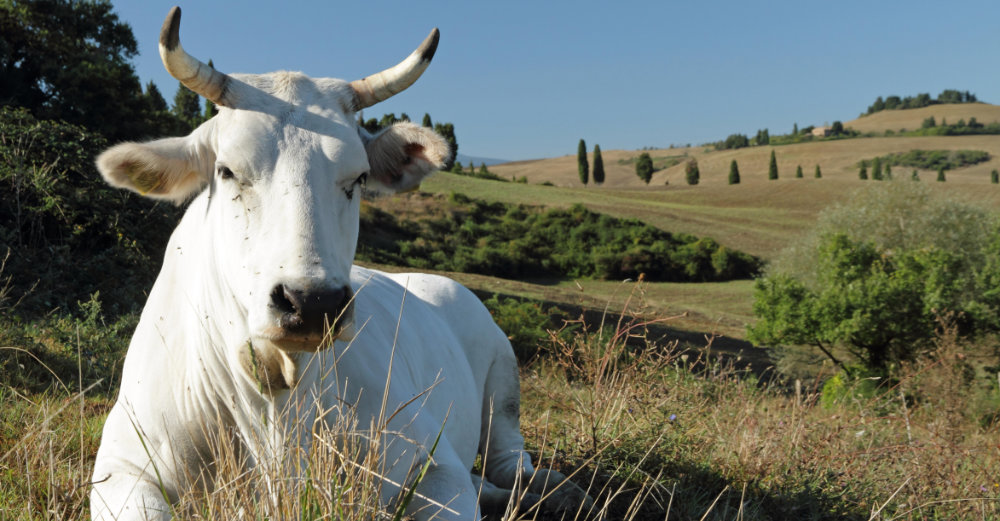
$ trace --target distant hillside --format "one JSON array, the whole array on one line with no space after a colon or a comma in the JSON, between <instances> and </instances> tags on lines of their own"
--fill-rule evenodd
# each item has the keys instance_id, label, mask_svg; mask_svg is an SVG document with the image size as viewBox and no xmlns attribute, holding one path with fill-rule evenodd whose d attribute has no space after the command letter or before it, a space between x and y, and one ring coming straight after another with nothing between
<instances>
[{"instance_id":1,"label":"distant hillside","mask_svg":"<svg viewBox=\"0 0 1000 521\"><path fill-rule=\"evenodd\" d=\"M471 163L477 167L483 164L491 166L508 162L508 160L502 159L489 158L472 156L467 156L460 153L456 155L456 161L460 162L467 167Z\"/></svg>"},{"instance_id":2,"label":"distant hillside","mask_svg":"<svg viewBox=\"0 0 1000 521\"><path fill-rule=\"evenodd\" d=\"M994 122L1000 122L1000 106L982 103L965 103L961 104L947 104L933 105L917 109L897 110L885 110L844 122L844 127L853 129L863 133L875 132L882 135L887 129L898 133L901 129L912 130L919 129L923 121L929 117L933 116L939 126L944 121L950 124L956 123L960 120L968 121L974 117L979 123L986 124Z\"/></svg>"}]
</instances>

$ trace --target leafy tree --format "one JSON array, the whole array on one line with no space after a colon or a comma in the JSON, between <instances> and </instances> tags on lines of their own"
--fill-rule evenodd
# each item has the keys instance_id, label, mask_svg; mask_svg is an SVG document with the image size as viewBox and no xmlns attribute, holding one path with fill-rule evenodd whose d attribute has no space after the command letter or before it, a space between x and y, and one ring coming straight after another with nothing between
<instances>
[{"instance_id":1,"label":"leafy tree","mask_svg":"<svg viewBox=\"0 0 1000 521\"><path fill-rule=\"evenodd\" d=\"M1000 173L997 169L993 169L990 175L992 185L993 184L1000 184Z\"/></svg>"},{"instance_id":2,"label":"leafy tree","mask_svg":"<svg viewBox=\"0 0 1000 521\"><path fill-rule=\"evenodd\" d=\"M686 163L685 168L685 175L687 184L691 185L695 185L699 184L700 176L699 168L696 160L692 158Z\"/></svg>"},{"instance_id":3,"label":"leafy tree","mask_svg":"<svg viewBox=\"0 0 1000 521\"><path fill-rule=\"evenodd\" d=\"M769 165L768 178L770 180L778 180L778 169L775 152L772 148L771 152Z\"/></svg>"},{"instance_id":4,"label":"leafy tree","mask_svg":"<svg viewBox=\"0 0 1000 521\"><path fill-rule=\"evenodd\" d=\"M748 147L750 146L750 140L746 135L740 134L732 134L727 137L725 141L716 145L716 148L721 150L730 149L736 149Z\"/></svg>"},{"instance_id":5,"label":"leafy tree","mask_svg":"<svg viewBox=\"0 0 1000 521\"><path fill-rule=\"evenodd\" d=\"M799 129L797 123L797 122L793 124L793 130L792 132L793 136L798 134L799 133Z\"/></svg>"},{"instance_id":6,"label":"leafy tree","mask_svg":"<svg viewBox=\"0 0 1000 521\"><path fill-rule=\"evenodd\" d=\"M797 167L795 177L798 178L803 178L803 171L801 165L797 165Z\"/></svg>"},{"instance_id":7,"label":"leafy tree","mask_svg":"<svg viewBox=\"0 0 1000 521\"><path fill-rule=\"evenodd\" d=\"M587 157L587 151L585 141L581 138L578 145L578 152L577 156L578 162L578 173L581 183L585 185L588 183L589 177L589 167Z\"/></svg>"},{"instance_id":8,"label":"leafy tree","mask_svg":"<svg viewBox=\"0 0 1000 521\"><path fill-rule=\"evenodd\" d=\"M863 163L862 164L859 171L859 179L864 180L868 180L867 166Z\"/></svg>"},{"instance_id":9,"label":"leafy tree","mask_svg":"<svg viewBox=\"0 0 1000 521\"><path fill-rule=\"evenodd\" d=\"M927 117L929 118L924 119L921 125L921 128L934 128L936 125L936 121L934 117L932 116Z\"/></svg>"},{"instance_id":10,"label":"leafy tree","mask_svg":"<svg viewBox=\"0 0 1000 521\"><path fill-rule=\"evenodd\" d=\"M814 177L818 179L823 177L822 176L822 175L820 167L818 164L815 166L815 170Z\"/></svg>"},{"instance_id":11,"label":"leafy tree","mask_svg":"<svg viewBox=\"0 0 1000 521\"><path fill-rule=\"evenodd\" d=\"M647 152L641 153L636 162L636 175L647 184L650 182L654 170L652 158L650 156Z\"/></svg>"},{"instance_id":12,"label":"leafy tree","mask_svg":"<svg viewBox=\"0 0 1000 521\"><path fill-rule=\"evenodd\" d=\"M767 145L770 143L769 133L768 129L758 130L758 131L754 139L754 144L758 146Z\"/></svg>"},{"instance_id":13,"label":"leafy tree","mask_svg":"<svg viewBox=\"0 0 1000 521\"><path fill-rule=\"evenodd\" d=\"M817 347L847 371L847 364L835 358L833 346L844 347L862 363L884 374L891 363L911 358L930 344L939 318L951 312L963 335L1000 329L1000 297L994 289L1000 276L1000 227L983 209L949 200L917 183L892 182L874 184L856 193L843 205L822 211L814 234L778 256L766 277L757 281L754 292L754 311L759 321L749 328L750 339L766 345L808 344Z\"/></svg>"},{"instance_id":14,"label":"leafy tree","mask_svg":"<svg viewBox=\"0 0 1000 521\"><path fill-rule=\"evenodd\" d=\"M937 181L940 182L946 182L945 169L942 167L938 169L937 177Z\"/></svg>"},{"instance_id":15,"label":"leafy tree","mask_svg":"<svg viewBox=\"0 0 1000 521\"><path fill-rule=\"evenodd\" d=\"M425 113L422 120L422 127L429 128L433 128L433 126L431 118L429 114L430 113Z\"/></svg>"},{"instance_id":16,"label":"leafy tree","mask_svg":"<svg viewBox=\"0 0 1000 521\"><path fill-rule=\"evenodd\" d=\"M841 121L834 121L831 126L830 134L833 136L837 136L845 134L845 130Z\"/></svg>"},{"instance_id":17,"label":"leafy tree","mask_svg":"<svg viewBox=\"0 0 1000 521\"><path fill-rule=\"evenodd\" d=\"M740 176L737 161L733 159L730 165L729 176L728 181L730 185L740 184Z\"/></svg>"},{"instance_id":18,"label":"leafy tree","mask_svg":"<svg viewBox=\"0 0 1000 521\"><path fill-rule=\"evenodd\" d=\"M605 178L605 174L601 150L599 145L595 144L594 151L593 180L595 184L602 184Z\"/></svg>"},{"instance_id":19,"label":"leafy tree","mask_svg":"<svg viewBox=\"0 0 1000 521\"><path fill-rule=\"evenodd\" d=\"M129 62L137 53L137 44L129 26L120 20L108 0L82 1L50 0L8 0L0 2L0 103L5 106L19 106L27 108L36 117L42 120L59 120L79 125L98 132L113 142L158 134L158 129L146 127L145 108L141 84Z\"/></svg>"}]
</instances>

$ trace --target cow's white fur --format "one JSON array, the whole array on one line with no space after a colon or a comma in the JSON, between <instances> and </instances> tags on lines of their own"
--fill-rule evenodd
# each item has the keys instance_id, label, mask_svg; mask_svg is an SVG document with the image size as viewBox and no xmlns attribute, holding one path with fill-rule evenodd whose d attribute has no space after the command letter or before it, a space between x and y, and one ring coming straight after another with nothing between
<instances>
[{"instance_id":1,"label":"cow's white fur","mask_svg":"<svg viewBox=\"0 0 1000 521\"><path fill-rule=\"evenodd\" d=\"M340 80L315 80L292 72L258 76L232 75L234 103L186 137L114 146L97 160L108 183L176 202L194 198L169 242L163 263L126 356L120 394L108 418L95 465L91 506L93 519L169 519L171 502L194 485L189 479L210 468L209 434L220 423L248 453L247 466L285 457L285 448L307 446L311 438L296 426L336 423L334 416L352 407L361 426L380 417L390 355L394 352L385 410L403 409L386 427L400 434L385 446L389 480L402 484L411 464L422 462L439 432L443 434L410 510L418 518L478 520L477 479L469 474L476 455L489 445L486 473L490 497L535 473L518 430L518 371L510 344L472 293L449 279L426 275L393 275L352 266L358 234L360 188L367 176L367 188L388 192L412 186L441 163L448 151L444 140L429 130L406 124L369 137L355 125L348 85ZM354 288L353 323L331 347L286 342L275 331L276 316L268 301L271 288L276 284ZM563 500L589 503L584 493L573 486ZM386 485L384 499L388 504L398 491ZM561 481L564 477L553 472L539 481ZM427 396L403 407L409 400L430 388Z\"/></svg>"}]
</instances>

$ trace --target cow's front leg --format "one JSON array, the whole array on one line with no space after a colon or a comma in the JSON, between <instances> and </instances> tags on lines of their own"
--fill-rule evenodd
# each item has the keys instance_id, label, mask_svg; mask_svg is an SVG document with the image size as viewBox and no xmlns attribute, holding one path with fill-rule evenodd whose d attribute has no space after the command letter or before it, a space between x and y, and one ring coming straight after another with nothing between
<instances>
[{"instance_id":1,"label":"cow's front leg","mask_svg":"<svg viewBox=\"0 0 1000 521\"><path fill-rule=\"evenodd\" d=\"M404 512L419 521L476 521L480 519L480 514L476 490L473 486L469 471L461 463L441 461L449 459L435 455L432 463L417 485L411 500ZM405 490L397 500L396 504L406 496Z\"/></svg>"}]
</instances>

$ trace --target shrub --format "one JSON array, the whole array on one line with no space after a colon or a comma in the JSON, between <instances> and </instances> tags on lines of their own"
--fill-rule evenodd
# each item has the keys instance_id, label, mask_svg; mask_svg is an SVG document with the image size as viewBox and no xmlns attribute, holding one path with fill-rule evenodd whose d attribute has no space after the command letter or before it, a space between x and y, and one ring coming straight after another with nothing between
<instances>
[{"instance_id":1,"label":"shrub","mask_svg":"<svg viewBox=\"0 0 1000 521\"><path fill-rule=\"evenodd\" d=\"M939 317L953 312L961 334L976 334L999 330L1000 295L995 289L1000 282L1000 227L984 210L934 196L924 185L906 182L885 182L857 192L849 203L823 212L813 236L781 254L766 277L757 281L754 292L754 311L759 321L748 329L752 340L765 344L806 344L815 346L835 361L832 346L844 347L867 366L883 372L894 362L911 359L927 348Z\"/></svg>"}]
</instances>

